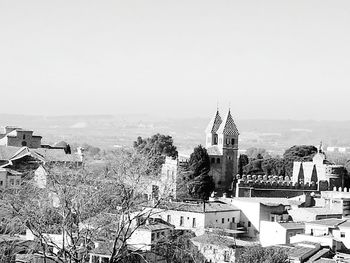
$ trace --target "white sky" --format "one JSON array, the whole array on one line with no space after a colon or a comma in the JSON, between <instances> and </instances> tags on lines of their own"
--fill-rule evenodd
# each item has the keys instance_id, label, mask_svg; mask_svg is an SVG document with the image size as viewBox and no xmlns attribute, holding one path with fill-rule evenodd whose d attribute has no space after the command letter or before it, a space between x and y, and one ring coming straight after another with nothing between
<instances>
[{"instance_id":1,"label":"white sky","mask_svg":"<svg viewBox=\"0 0 350 263\"><path fill-rule=\"evenodd\" d=\"M101 114L142 113L181 117L212 116L218 100L223 112L230 103L234 118L305 119L326 119L349 120L350 82L350 1L322 0L243 0L239 1L209 0L144 0L94 0L0 0L0 87L1 95L0 112L5 113L57 115L76 114Z\"/></svg>"}]
</instances>

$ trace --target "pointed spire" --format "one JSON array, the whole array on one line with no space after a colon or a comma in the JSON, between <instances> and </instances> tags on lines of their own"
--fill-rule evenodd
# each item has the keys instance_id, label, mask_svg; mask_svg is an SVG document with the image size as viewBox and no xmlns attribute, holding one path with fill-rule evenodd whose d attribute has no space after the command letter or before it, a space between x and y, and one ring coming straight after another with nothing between
<instances>
[{"instance_id":1,"label":"pointed spire","mask_svg":"<svg viewBox=\"0 0 350 263\"><path fill-rule=\"evenodd\" d=\"M205 131L207 133L216 133L220 126L222 122L221 115L220 117L219 109L217 109L215 116L212 118L207 127Z\"/></svg>"},{"instance_id":2,"label":"pointed spire","mask_svg":"<svg viewBox=\"0 0 350 263\"><path fill-rule=\"evenodd\" d=\"M225 118L220 126L220 127L217 132L217 133L229 135L239 135L239 132L235 123L233 119L231 114L230 109L229 110Z\"/></svg>"}]
</instances>

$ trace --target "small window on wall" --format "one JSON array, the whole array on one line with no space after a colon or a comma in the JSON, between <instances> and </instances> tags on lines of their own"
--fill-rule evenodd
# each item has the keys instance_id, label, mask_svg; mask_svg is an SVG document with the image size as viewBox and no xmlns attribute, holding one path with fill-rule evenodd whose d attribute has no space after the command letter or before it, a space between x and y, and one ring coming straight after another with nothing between
<instances>
[{"instance_id":1,"label":"small window on wall","mask_svg":"<svg viewBox=\"0 0 350 263\"><path fill-rule=\"evenodd\" d=\"M171 223L171 215L167 215L167 222L170 223Z\"/></svg>"},{"instance_id":2,"label":"small window on wall","mask_svg":"<svg viewBox=\"0 0 350 263\"><path fill-rule=\"evenodd\" d=\"M211 158L211 163L215 163L215 158Z\"/></svg>"},{"instance_id":3,"label":"small window on wall","mask_svg":"<svg viewBox=\"0 0 350 263\"><path fill-rule=\"evenodd\" d=\"M180 218L180 226L183 226L184 222L184 217L182 215Z\"/></svg>"},{"instance_id":4,"label":"small window on wall","mask_svg":"<svg viewBox=\"0 0 350 263\"><path fill-rule=\"evenodd\" d=\"M25 140L25 134L23 134L23 140Z\"/></svg>"},{"instance_id":5,"label":"small window on wall","mask_svg":"<svg viewBox=\"0 0 350 263\"><path fill-rule=\"evenodd\" d=\"M192 227L195 228L196 228L196 218L193 218Z\"/></svg>"},{"instance_id":6,"label":"small window on wall","mask_svg":"<svg viewBox=\"0 0 350 263\"><path fill-rule=\"evenodd\" d=\"M235 139L232 138L231 140L231 144L234 145L235 143Z\"/></svg>"},{"instance_id":7,"label":"small window on wall","mask_svg":"<svg viewBox=\"0 0 350 263\"><path fill-rule=\"evenodd\" d=\"M235 217L232 217L232 223L235 223Z\"/></svg>"},{"instance_id":8,"label":"small window on wall","mask_svg":"<svg viewBox=\"0 0 350 263\"><path fill-rule=\"evenodd\" d=\"M345 232L341 232L341 238L345 238Z\"/></svg>"},{"instance_id":9,"label":"small window on wall","mask_svg":"<svg viewBox=\"0 0 350 263\"><path fill-rule=\"evenodd\" d=\"M222 223L226 222L225 221L223 217L222 219Z\"/></svg>"},{"instance_id":10,"label":"small window on wall","mask_svg":"<svg viewBox=\"0 0 350 263\"><path fill-rule=\"evenodd\" d=\"M10 179L10 185L14 185L14 179Z\"/></svg>"},{"instance_id":11,"label":"small window on wall","mask_svg":"<svg viewBox=\"0 0 350 263\"><path fill-rule=\"evenodd\" d=\"M217 158L217 163L220 164L220 158Z\"/></svg>"},{"instance_id":12,"label":"small window on wall","mask_svg":"<svg viewBox=\"0 0 350 263\"><path fill-rule=\"evenodd\" d=\"M229 141L230 142L228 138L226 140L226 145L229 145Z\"/></svg>"},{"instance_id":13,"label":"small window on wall","mask_svg":"<svg viewBox=\"0 0 350 263\"><path fill-rule=\"evenodd\" d=\"M252 222L248 221L248 227L251 227L251 223Z\"/></svg>"},{"instance_id":14,"label":"small window on wall","mask_svg":"<svg viewBox=\"0 0 350 263\"><path fill-rule=\"evenodd\" d=\"M27 146L27 143L24 141L22 141L21 145L22 143L22 146Z\"/></svg>"}]
</instances>

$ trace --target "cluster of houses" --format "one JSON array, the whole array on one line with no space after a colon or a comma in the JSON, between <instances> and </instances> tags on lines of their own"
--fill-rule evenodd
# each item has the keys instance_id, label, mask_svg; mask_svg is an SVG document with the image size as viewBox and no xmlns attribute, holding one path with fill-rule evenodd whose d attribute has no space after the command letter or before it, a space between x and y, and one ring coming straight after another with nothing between
<instances>
[{"instance_id":1,"label":"cluster of houses","mask_svg":"<svg viewBox=\"0 0 350 263\"><path fill-rule=\"evenodd\" d=\"M142 254L142 262L167 262L165 255L159 252L159 244L166 243L176 233L189 234L187 249L201 256L203 262L234 262L244 247L257 245L282 249L286 252L291 262L350 262L350 197L350 192L344 186L344 178L336 172L339 167L327 162L321 147L312 162L295 162L292 178L278 178L258 176L245 176L237 178L238 130L229 111L222 121L218 110L206 129L206 146L211 162L211 174L214 179L216 191L208 201L177 201L178 173L179 167L188 161L184 156L175 160L168 157L162 168L161 177L157 185L151 185L152 192L149 196L150 202L134 214L133 231L127 241L128 249ZM68 143L62 142L52 145L41 145L41 136L34 136L33 132L14 127L6 127L4 134L0 134L0 189L20 188L21 180L29 165L34 173L34 180L39 187L46 187L46 165L52 163L65 163L81 166L83 162L82 151L72 153ZM102 263L110 261L112 240L104 240L94 242L88 258L88 263ZM64 234L58 235L48 233L49 238L55 241L55 249L59 249L62 240L67 239ZM159 196L164 196L165 189L169 196L157 206L152 205ZM25 242L36 239L28 230L26 235L19 237ZM309 183L310 187L294 187L299 184L300 172L305 184ZM141 213L148 216L140 223L138 215ZM184 258L183 262L193 262L192 258ZM0 243L12 238L3 236ZM154 188L161 193L154 194ZM81 225L82 229L88 225ZM35 262L29 260L21 262ZM119 218L117 223L123 220Z\"/></svg>"}]
</instances>

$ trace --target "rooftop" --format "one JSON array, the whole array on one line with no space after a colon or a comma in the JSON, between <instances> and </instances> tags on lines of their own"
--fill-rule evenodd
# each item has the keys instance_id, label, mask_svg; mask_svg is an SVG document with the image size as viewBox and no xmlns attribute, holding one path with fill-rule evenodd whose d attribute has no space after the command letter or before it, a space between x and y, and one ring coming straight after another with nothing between
<instances>
[{"instance_id":1,"label":"rooftop","mask_svg":"<svg viewBox=\"0 0 350 263\"><path fill-rule=\"evenodd\" d=\"M329 219L324 219L312 221L307 223L308 224L312 224L326 226L334 228L340 224L346 221L347 220L341 219L327 218Z\"/></svg>"},{"instance_id":2,"label":"rooftop","mask_svg":"<svg viewBox=\"0 0 350 263\"><path fill-rule=\"evenodd\" d=\"M205 212L208 213L213 212L234 211L238 211L240 210L231 205L223 203L217 202L205 202L205 204L202 202L168 202L160 205L159 208L165 208L168 210L184 211L197 213L201 213Z\"/></svg>"},{"instance_id":3,"label":"rooftop","mask_svg":"<svg viewBox=\"0 0 350 263\"><path fill-rule=\"evenodd\" d=\"M220 247L235 247L236 245L235 240L232 238L227 237L220 235L209 233L207 233L193 238L191 239L193 242L197 242L203 244L208 244Z\"/></svg>"},{"instance_id":4,"label":"rooftop","mask_svg":"<svg viewBox=\"0 0 350 263\"><path fill-rule=\"evenodd\" d=\"M303 229L305 225L304 223L292 222L281 222L279 223L283 228L288 229Z\"/></svg>"},{"instance_id":5,"label":"rooftop","mask_svg":"<svg viewBox=\"0 0 350 263\"><path fill-rule=\"evenodd\" d=\"M236 197L232 199L233 201L235 200L251 202L258 202L264 205L269 206L276 206L283 205L287 206L290 205L294 205L298 206L302 204L303 203L302 201L294 200L286 198L260 197Z\"/></svg>"}]
</instances>

